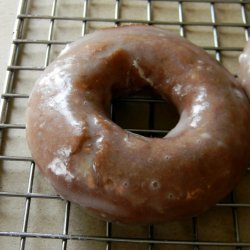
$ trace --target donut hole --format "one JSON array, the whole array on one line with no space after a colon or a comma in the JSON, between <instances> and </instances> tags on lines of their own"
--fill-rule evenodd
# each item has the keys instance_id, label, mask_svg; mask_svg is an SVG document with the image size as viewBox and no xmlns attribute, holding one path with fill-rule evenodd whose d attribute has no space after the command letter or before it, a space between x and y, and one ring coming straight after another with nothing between
<instances>
[{"instance_id":1,"label":"donut hole","mask_svg":"<svg viewBox=\"0 0 250 250\"><path fill-rule=\"evenodd\" d=\"M175 127L178 122L180 118L179 114L176 108L170 101L166 101L161 98L151 87L148 87L126 97L117 98L112 101L111 112L111 117L114 122L121 127L134 133L139 134L146 137L156 137L161 138L165 136L171 129Z\"/></svg>"}]
</instances>

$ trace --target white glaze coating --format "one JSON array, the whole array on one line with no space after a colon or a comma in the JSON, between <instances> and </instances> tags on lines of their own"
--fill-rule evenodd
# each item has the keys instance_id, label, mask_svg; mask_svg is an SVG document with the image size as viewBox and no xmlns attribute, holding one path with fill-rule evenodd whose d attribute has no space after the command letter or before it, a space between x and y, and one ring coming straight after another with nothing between
<instances>
[{"instance_id":1,"label":"white glaze coating","mask_svg":"<svg viewBox=\"0 0 250 250\"><path fill-rule=\"evenodd\" d=\"M55 153L55 157L48 165L48 169L50 169L55 175L59 176L63 176L67 182L71 182L74 178L74 177L71 172L67 169L69 160L69 157L71 153L71 148L63 147L62 147Z\"/></svg>"},{"instance_id":2,"label":"white glaze coating","mask_svg":"<svg viewBox=\"0 0 250 250\"><path fill-rule=\"evenodd\" d=\"M176 94L176 95L180 96L182 93L182 85L180 84L176 84L173 88L173 89Z\"/></svg>"},{"instance_id":3,"label":"white glaze coating","mask_svg":"<svg viewBox=\"0 0 250 250\"><path fill-rule=\"evenodd\" d=\"M202 113L209 108L210 105L208 101L206 101L207 93L206 89L203 87L199 87L197 93L198 91L198 94L195 99L194 103L192 107L191 120L190 126L194 128L197 128L202 119Z\"/></svg>"}]
</instances>

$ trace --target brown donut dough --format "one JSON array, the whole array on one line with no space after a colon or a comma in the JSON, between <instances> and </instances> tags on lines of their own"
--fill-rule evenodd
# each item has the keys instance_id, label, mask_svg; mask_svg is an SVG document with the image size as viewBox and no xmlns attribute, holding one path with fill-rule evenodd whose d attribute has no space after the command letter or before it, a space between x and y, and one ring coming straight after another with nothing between
<instances>
[{"instance_id":1,"label":"brown donut dough","mask_svg":"<svg viewBox=\"0 0 250 250\"><path fill-rule=\"evenodd\" d=\"M66 47L55 61L49 65L36 83L30 97L27 112L27 137L32 156L42 172L49 180L62 197L78 204L104 219L126 223L152 223L168 221L198 214L206 210L230 192L239 180L248 163L250 151L250 107L248 98L233 76L206 53L186 40L164 30L148 26L127 26L118 28L108 29L92 33ZM147 138L124 130L109 119L109 110L111 98L120 94L136 91L146 85L150 85L164 98L172 101L180 113L180 119L176 127L164 138Z\"/></svg>"}]
</instances>

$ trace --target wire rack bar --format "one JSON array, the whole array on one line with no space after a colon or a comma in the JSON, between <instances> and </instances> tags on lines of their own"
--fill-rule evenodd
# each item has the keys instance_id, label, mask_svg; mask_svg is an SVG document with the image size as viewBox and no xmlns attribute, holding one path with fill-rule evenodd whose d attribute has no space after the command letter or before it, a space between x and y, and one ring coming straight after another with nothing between
<instances>
[{"instance_id":1,"label":"wire rack bar","mask_svg":"<svg viewBox=\"0 0 250 250\"><path fill-rule=\"evenodd\" d=\"M247 42L249 39L249 25L247 25L247 19L246 10L246 6L243 2L241 5L241 6L242 22L243 20L244 25L246 25L245 30L245 36Z\"/></svg>"},{"instance_id":2,"label":"wire rack bar","mask_svg":"<svg viewBox=\"0 0 250 250\"><path fill-rule=\"evenodd\" d=\"M114 18L107 18L85 17L77 17L63 16L41 15L22 14L18 15L19 20L20 19L36 19L45 20L72 21L93 22L100 22L117 23L115 22L124 23L133 23L157 25L161 25L186 26L208 26L213 27L211 26L218 27L238 27L247 28L248 26L247 24L241 23L222 23L214 22L216 23L210 22L196 22L174 21L162 21L152 20L136 19ZM180 5L182 2L181 0Z\"/></svg>"},{"instance_id":3,"label":"wire rack bar","mask_svg":"<svg viewBox=\"0 0 250 250\"><path fill-rule=\"evenodd\" d=\"M110 222L106 222L106 236L109 240L112 236L112 223ZM108 240L106 242L106 250L111 250L111 245L112 241Z\"/></svg>"},{"instance_id":4,"label":"wire rack bar","mask_svg":"<svg viewBox=\"0 0 250 250\"><path fill-rule=\"evenodd\" d=\"M30 198L47 199L55 199L64 200L63 198L58 195L49 194L35 193L27 193L9 192L0 192L0 196L4 197L8 197L25 198ZM246 203L218 203L214 206L221 207L227 207L246 208L250 208L250 204Z\"/></svg>"},{"instance_id":5,"label":"wire rack bar","mask_svg":"<svg viewBox=\"0 0 250 250\"><path fill-rule=\"evenodd\" d=\"M62 198L58 195L47 194L37 193L25 193L9 192L0 192L0 196L5 196L21 198L33 198L50 199L59 199L63 200L63 198Z\"/></svg>"},{"instance_id":6,"label":"wire rack bar","mask_svg":"<svg viewBox=\"0 0 250 250\"><path fill-rule=\"evenodd\" d=\"M0 155L0 160L13 161L20 161L33 162L32 158L31 157L19 156L14 156Z\"/></svg>"},{"instance_id":7,"label":"wire rack bar","mask_svg":"<svg viewBox=\"0 0 250 250\"><path fill-rule=\"evenodd\" d=\"M87 15L88 5L88 0L84 0L83 11L83 19L86 19ZM83 37L87 32L87 20L83 20L82 22L83 22L81 34Z\"/></svg>"},{"instance_id":8,"label":"wire rack bar","mask_svg":"<svg viewBox=\"0 0 250 250\"><path fill-rule=\"evenodd\" d=\"M153 15L152 10L152 4L151 0L147 0L147 21L151 22L152 20L152 13Z\"/></svg>"},{"instance_id":9,"label":"wire rack bar","mask_svg":"<svg viewBox=\"0 0 250 250\"><path fill-rule=\"evenodd\" d=\"M11 129L9 128L14 129L24 129L27 127L23 124L0 124L0 129Z\"/></svg>"},{"instance_id":10,"label":"wire rack bar","mask_svg":"<svg viewBox=\"0 0 250 250\"><path fill-rule=\"evenodd\" d=\"M178 3L178 8L179 20L180 32L180 36L185 37L185 31L184 26L186 25L184 21L183 10L183 3L184 2L180 1Z\"/></svg>"},{"instance_id":11,"label":"wire rack bar","mask_svg":"<svg viewBox=\"0 0 250 250\"><path fill-rule=\"evenodd\" d=\"M18 39L13 41L13 42L19 44L46 44L61 45L65 45L70 43L74 41L70 41L52 40L33 40L21 39ZM220 46L216 47L210 46L203 46L202 49L210 51L210 50L223 51L242 51L242 47L228 47ZM12 67L17 67L13 65L14 66L10 66L9 70L16 69ZM42 71L44 68L44 67L40 67ZM117 23L119 23L118 20Z\"/></svg>"},{"instance_id":12,"label":"wire rack bar","mask_svg":"<svg viewBox=\"0 0 250 250\"><path fill-rule=\"evenodd\" d=\"M3 86L3 93L7 93L11 91L13 78L13 73L7 70L5 80ZM10 50L10 54L8 62L8 65L11 65L16 64L18 49L18 44L13 43L11 46ZM23 20L17 18L15 23L13 35L13 40L21 38L22 28L23 24ZM5 122L6 118L6 114L8 106L8 101L5 99L1 99L0 108L0 123ZM24 14L27 7L27 2L26 0L22 0L19 4L18 9L18 14Z\"/></svg>"},{"instance_id":13,"label":"wire rack bar","mask_svg":"<svg viewBox=\"0 0 250 250\"><path fill-rule=\"evenodd\" d=\"M74 41L66 41L40 40L24 40L18 39L20 40L15 40L14 43L21 44L48 44L53 45L51 44L58 45L65 45L70 43ZM242 51L242 47L231 47L217 46L219 47L211 46L202 46L203 49L209 51ZM43 66L39 67L27 66L22 66L12 65L7 68L9 70L44 70L44 68Z\"/></svg>"},{"instance_id":14,"label":"wire rack bar","mask_svg":"<svg viewBox=\"0 0 250 250\"><path fill-rule=\"evenodd\" d=\"M183 245L194 246L192 245L201 246L207 246L228 247L250 247L250 243L248 242L239 242L241 243L233 242L223 242L215 241L211 242L205 241L188 241L166 240L158 240L140 239L113 237L103 237L93 236L73 235L55 234L39 233L17 232L0 232L0 236L15 237L38 238L57 239L64 240L62 239L69 240L81 240L96 241L105 242L109 241L117 243L127 243L150 244L154 244L177 245Z\"/></svg>"},{"instance_id":15,"label":"wire rack bar","mask_svg":"<svg viewBox=\"0 0 250 250\"><path fill-rule=\"evenodd\" d=\"M193 217L192 220L192 226L193 234L193 238L195 242L198 242L198 219L197 217ZM193 248L195 250L199 250L199 246L198 245L194 245Z\"/></svg>"},{"instance_id":16,"label":"wire rack bar","mask_svg":"<svg viewBox=\"0 0 250 250\"><path fill-rule=\"evenodd\" d=\"M51 49L51 44L47 44L47 48L45 53L45 57L44 68L49 64L49 61ZM51 19L49 27L48 38L48 40L51 40L53 35L54 25L54 19ZM56 10L57 0L54 0L52 4L52 8L51 13L52 16L55 16L56 12Z\"/></svg>"},{"instance_id":17,"label":"wire rack bar","mask_svg":"<svg viewBox=\"0 0 250 250\"><path fill-rule=\"evenodd\" d=\"M116 20L119 20L120 18L120 0L116 0L115 3L115 18L116 22L115 20L115 25L118 26L120 25L120 22Z\"/></svg>"},{"instance_id":18,"label":"wire rack bar","mask_svg":"<svg viewBox=\"0 0 250 250\"><path fill-rule=\"evenodd\" d=\"M211 17L213 25L213 31L214 43L216 50L216 60L221 61L221 56L219 50L218 52L219 42L218 31L216 25L215 27L216 22L216 18L215 3L211 3L210 6L211 13Z\"/></svg>"},{"instance_id":19,"label":"wire rack bar","mask_svg":"<svg viewBox=\"0 0 250 250\"><path fill-rule=\"evenodd\" d=\"M153 240L154 236L154 226L153 225L149 225L148 230L148 236L149 240ZM154 246L154 244L149 244L148 250L149 248L149 250L153 250Z\"/></svg>"},{"instance_id":20,"label":"wire rack bar","mask_svg":"<svg viewBox=\"0 0 250 250\"><path fill-rule=\"evenodd\" d=\"M70 212L70 204L72 204L68 201L64 202L66 203L65 206L65 211L64 220L63 233L64 235L68 235L69 220ZM67 249L67 239L63 239L62 242L62 248L60 249L65 250Z\"/></svg>"},{"instance_id":21,"label":"wire rack bar","mask_svg":"<svg viewBox=\"0 0 250 250\"><path fill-rule=\"evenodd\" d=\"M7 98L5 99L12 98L26 98L26 100L29 96L30 95L22 94L8 93L4 93L6 94L2 94L1 97L2 98Z\"/></svg>"},{"instance_id":22,"label":"wire rack bar","mask_svg":"<svg viewBox=\"0 0 250 250\"><path fill-rule=\"evenodd\" d=\"M23 66L11 65L13 66L9 66L7 67L7 71L23 70L30 71L42 71L46 68L44 67L28 66Z\"/></svg>"},{"instance_id":23,"label":"wire rack bar","mask_svg":"<svg viewBox=\"0 0 250 250\"><path fill-rule=\"evenodd\" d=\"M25 205L24 214L23 223L22 232L27 232L29 216L30 211L31 197L26 197L26 201ZM33 163L31 163L30 168L30 172L28 184L28 188L27 192L30 193L32 192L33 182L34 178L35 164ZM26 239L25 237L21 237L19 250L24 250L25 248L25 243Z\"/></svg>"},{"instance_id":24,"label":"wire rack bar","mask_svg":"<svg viewBox=\"0 0 250 250\"><path fill-rule=\"evenodd\" d=\"M17 39L12 41L14 42L12 43L23 44L46 44L61 45L65 45L74 41L68 41L52 40L37 40L21 39Z\"/></svg>"},{"instance_id":25,"label":"wire rack bar","mask_svg":"<svg viewBox=\"0 0 250 250\"><path fill-rule=\"evenodd\" d=\"M238 218L237 207L232 207L232 212L233 220L234 228L235 238L236 242L240 242L240 238L239 225ZM231 193L231 200L234 204L234 195L235 194ZM240 247L235 248L238 250L239 250L243 249Z\"/></svg>"}]
</instances>

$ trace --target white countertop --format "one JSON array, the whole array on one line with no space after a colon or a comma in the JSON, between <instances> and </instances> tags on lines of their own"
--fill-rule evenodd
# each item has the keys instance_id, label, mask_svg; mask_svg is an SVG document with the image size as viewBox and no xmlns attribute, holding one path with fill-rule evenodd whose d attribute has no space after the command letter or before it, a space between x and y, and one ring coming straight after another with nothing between
<instances>
[{"instance_id":1,"label":"white countertop","mask_svg":"<svg viewBox=\"0 0 250 250\"><path fill-rule=\"evenodd\" d=\"M7 63L9 58L10 49L12 38L12 34L14 26L14 23L16 19L17 8L18 6L19 0L0 0L0 36L1 40L0 45L0 93L2 93L3 89L3 85L5 77Z\"/></svg>"}]
</instances>

